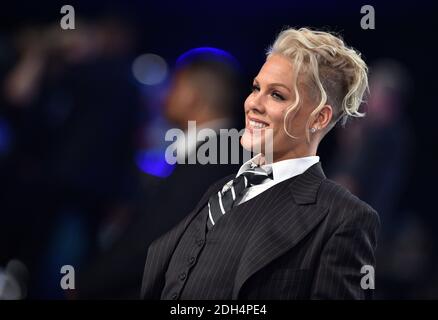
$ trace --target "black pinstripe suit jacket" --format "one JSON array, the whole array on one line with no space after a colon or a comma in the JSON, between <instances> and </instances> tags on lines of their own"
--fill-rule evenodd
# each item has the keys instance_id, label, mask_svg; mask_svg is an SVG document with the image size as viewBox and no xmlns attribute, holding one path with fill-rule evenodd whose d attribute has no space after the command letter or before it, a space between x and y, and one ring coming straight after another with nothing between
<instances>
[{"instance_id":1,"label":"black pinstripe suit jacket","mask_svg":"<svg viewBox=\"0 0 438 320\"><path fill-rule=\"evenodd\" d=\"M264 197L254 197L247 210L263 210L263 218L259 221L242 254L236 274L228 275L234 279L232 299L363 299L372 297L372 289L362 289L361 284L362 275L361 270L364 265L375 266L375 252L378 232L380 225L378 214L367 204L352 194L345 188L326 178L319 162L303 173L286 181L281 189L273 187L265 191L269 193ZM206 204L210 195L220 189L233 176L229 176L219 181L208 189L194 210L175 228L152 243L148 251L143 279L141 297L145 299L159 299L164 285L166 270L173 252L186 228L196 215Z\"/></svg>"}]
</instances>

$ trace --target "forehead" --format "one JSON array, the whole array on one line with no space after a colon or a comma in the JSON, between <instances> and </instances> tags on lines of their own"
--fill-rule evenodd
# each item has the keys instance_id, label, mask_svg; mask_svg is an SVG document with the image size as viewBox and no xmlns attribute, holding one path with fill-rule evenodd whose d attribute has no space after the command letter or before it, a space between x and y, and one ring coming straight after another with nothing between
<instances>
[{"instance_id":1,"label":"forehead","mask_svg":"<svg viewBox=\"0 0 438 320\"><path fill-rule=\"evenodd\" d=\"M260 70L257 76L257 80L261 81L274 82L278 82L282 83L286 85L290 85L293 77L293 66L291 61L287 58L281 55L275 54L269 56Z\"/></svg>"}]
</instances>

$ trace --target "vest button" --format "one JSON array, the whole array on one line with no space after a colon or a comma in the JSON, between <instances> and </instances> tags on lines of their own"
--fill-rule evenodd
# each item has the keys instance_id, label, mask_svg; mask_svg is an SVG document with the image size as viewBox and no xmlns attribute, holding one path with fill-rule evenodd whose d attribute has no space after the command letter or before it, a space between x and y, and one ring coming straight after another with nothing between
<instances>
[{"instance_id":1,"label":"vest button","mask_svg":"<svg viewBox=\"0 0 438 320\"><path fill-rule=\"evenodd\" d=\"M173 293L171 297L173 299L171 300L176 300L178 298L178 294L177 293Z\"/></svg>"},{"instance_id":2,"label":"vest button","mask_svg":"<svg viewBox=\"0 0 438 320\"><path fill-rule=\"evenodd\" d=\"M196 259L194 256L191 256L188 261L189 261L189 265L193 265Z\"/></svg>"},{"instance_id":3,"label":"vest button","mask_svg":"<svg viewBox=\"0 0 438 320\"><path fill-rule=\"evenodd\" d=\"M196 242L199 247L200 247L204 244L204 240L202 239L198 239Z\"/></svg>"},{"instance_id":4,"label":"vest button","mask_svg":"<svg viewBox=\"0 0 438 320\"><path fill-rule=\"evenodd\" d=\"M180 280L185 280L186 278L186 273L184 272L180 274L179 277Z\"/></svg>"}]
</instances>

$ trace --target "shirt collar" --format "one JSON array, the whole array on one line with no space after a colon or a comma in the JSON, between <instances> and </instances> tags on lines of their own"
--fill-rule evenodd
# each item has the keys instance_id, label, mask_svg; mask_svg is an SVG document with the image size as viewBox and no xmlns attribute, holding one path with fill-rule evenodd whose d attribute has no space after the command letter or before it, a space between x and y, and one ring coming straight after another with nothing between
<instances>
[{"instance_id":1,"label":"shirt collar","mask_svg":"<svg viewBox=\"0 0 438 320\"><path fill-rule=\"evenodd\" d=\"M265 169L269 173L272 169L273 177L273 181L277 183L293 177L297 175L301 174L314 164L318 163L320 159L319 156L308 156L304 157L282 160L271 164L261 165L261 168ZM259 165L262 158L262 154L260 153L254 157L243 164L240 168L236 176L237 177L247 170L254 166Z\"/></svg>"}]
</instances>

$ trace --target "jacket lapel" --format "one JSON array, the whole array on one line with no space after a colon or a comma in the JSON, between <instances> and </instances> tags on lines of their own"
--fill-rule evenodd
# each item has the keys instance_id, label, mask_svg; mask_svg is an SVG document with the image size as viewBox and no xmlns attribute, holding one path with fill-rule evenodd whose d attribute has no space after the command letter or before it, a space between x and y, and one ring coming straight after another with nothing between
<instances>
[{"instance_id":1,"label":"jacket lapel","mask_svg":"<svg viewBox=\"0 0 438 320\"><path fill-rule=\"evenodd\" d=\"M252 275L272 261L294 247L303 238L327 215L328 208L319 207L316 203L317 193L322 181L326 178L322 169L320 161L307 170L302 174L292 178L288 181L286 186L276 192L272 192L266 196L273 198L268 202L276 204L265 209L262 204L259 209L266 210L250 238L242 256L236 277L235 285L233 289L233 299L237 299L239 292L243 285Z\"/></svg>"}]
</instances>

